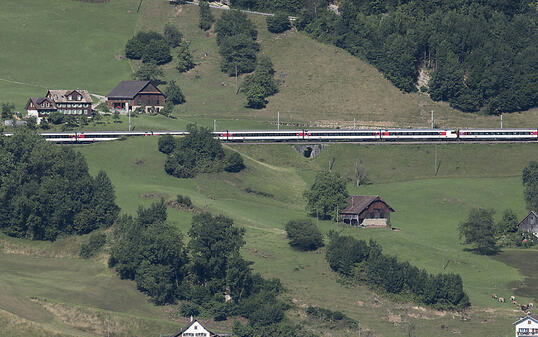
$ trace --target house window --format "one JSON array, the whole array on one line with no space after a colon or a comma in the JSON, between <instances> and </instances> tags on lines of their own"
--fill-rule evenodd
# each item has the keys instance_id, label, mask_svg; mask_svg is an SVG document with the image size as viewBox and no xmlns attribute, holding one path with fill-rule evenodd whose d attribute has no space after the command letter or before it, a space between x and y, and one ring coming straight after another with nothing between
<instances>
[{"instance_id":1,"label":"house window","mask_svg":"<svg viewBox=\"0 0 538 337\"><path fill-rule=\"evenodd\" d=\"M72 100L72 96L70 94L68 97L69 102L70 101Z\"/></svg>"}]
</instances>

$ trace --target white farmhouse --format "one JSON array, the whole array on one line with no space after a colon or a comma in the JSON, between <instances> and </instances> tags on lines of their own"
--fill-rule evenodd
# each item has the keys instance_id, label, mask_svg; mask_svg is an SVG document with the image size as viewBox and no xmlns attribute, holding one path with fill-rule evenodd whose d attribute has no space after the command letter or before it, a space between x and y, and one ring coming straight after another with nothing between
<instances>
[{"instance_id":1,"label":"white farmhouse","mask_svg":"<svg viewBox=\"0 0 538 337\"><path fill-rule=\"evenodd\" d=\"M232 336L227 334L217 334L207 329L197 320L193 320L191 316L191 321L189 325L178 333L171 336L172 337L217 337Z\"/></svg>"},{"instance_id":2,"label":"white farmhouse","mask_svg":"<svg viewBox=\"0 0 538 337\"><path fill-rule=\"evenodd\" d=\"M515 337L530 336L538 336L538 315L529 315L524 317L513 323L515 326Z\"/></svg>"}]
</instances>

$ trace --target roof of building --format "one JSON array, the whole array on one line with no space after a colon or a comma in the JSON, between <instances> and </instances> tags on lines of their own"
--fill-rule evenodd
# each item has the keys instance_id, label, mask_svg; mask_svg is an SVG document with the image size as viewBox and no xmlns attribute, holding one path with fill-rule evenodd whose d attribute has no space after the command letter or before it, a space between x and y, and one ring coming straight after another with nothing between
<instances>
[{"instance_id":1,"label":"roof of building","mask_svg":"<svg viewBox=\"0 0 538 337\"><path fill-rule=\"evenodd\" d=\"M380 201L386 204L392 212L396 211L391 207L377 195L361 196L363 195L351 195L348 200L349 206L344 209L339 213L344 214L360 214L365 210L375 201Z\"/></svg>"},{"instance_id":2,"label":"roof of building","mask_svg":"<svg viewBox=\"0 0 538 337\"><path fill-rule=\"evenodd\" d=\"M148 85L152 82L149 81L122 81L108 94L107 98L118 99L132 99L141 91Z\"/></svg>"},{"instance_id":3,"label":"roof of building","mask_svg":"<svg viewBox=\"0 0 538 337\"><path fill-rule=\"evenodd\" d=\"M189 325L176 334L175 334L170 337L181 337L183 333L189 329L193 324L197 323L210 333L211 336L216 336L216 334L208 329L200 322L196 319L195 319L191 321ZM192 320L192 317L191 318Z\"/></svg>"},{"instance_id":4,"label":"roof of building","mask_svg":"<svg viewBox=\"0 0 538 337\"><path fill-rule=\"evenodd\" d=\"M535 321L533 322L538 323L538 315L528 315L526 316L521 318L517 321L512 324L516 325L524 321L529 320L529 319Z\"/></svg>"},{"instance_id":5,"label":"roof of building","mask_svg":"<svg viewBox=\"0 0 538 337\"><path fill-rule=\"evenodd\" d=\"M86 90L76 89L74 90L48 90L47 94L46 96L51 98L54 102L59 103L63 103L72 102L74 101L68 99L69 95L76 91L77 92L82 96L82 100L76 102L88 103L92 103L93 102L91 97L88 91Z\"/></svg>"},{"instance_id":6,"label":"roof of building","mask_svg":"<svg viewBox=\"0 0 538 337\"><path fill-rule=\"evenodd\" d=\"M30 97L28 102L26 106L26 109L28 109L28 103L32 102L36 108L37 109L56 109L56 106L54 101L45 97ZM50 107L46 107L42 106L43 102L45 102L47 101L51 103L51 105Z\"/></svg>"}]
</instances>

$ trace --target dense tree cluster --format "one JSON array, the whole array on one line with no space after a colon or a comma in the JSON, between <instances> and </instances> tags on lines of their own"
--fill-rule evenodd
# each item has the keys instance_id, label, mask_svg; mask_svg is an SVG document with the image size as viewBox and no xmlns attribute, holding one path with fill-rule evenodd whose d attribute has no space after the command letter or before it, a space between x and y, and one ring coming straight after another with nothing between
<instances>
[{"instance_id":1,"label":"dense tree cluster","mask_svg":"<svg viewBox=\"0 0 538 337\"><path fill-rule=\"evenodd\" d=\"M247 76L242 85L242 91L247 95L247 106L253 108L263 108L267 105L266 97L273 95L278 92L278 87L274 78L274 72L272 61L266 56L260 56L258 60L254 73Z\"/></svg>"},{"instance_id":2,"label":"dense tree cluster","mask_svg":"<svg viewBox=\"0 0 538 337\"><path fill-rule=\"evenodd\" d=\"M290 29L291 27L290 21L287 14L283 12L278 12L280 13L277 13L273 16L267 16L266 20L268 31L272 33L281 33L285 31Z\"/></svg>"},{"instance_id":3,"label":"dense tree cluster","mask_svg":"<svg viewBox=\"0 0 538 337\"><path fill-rule=\"evenodd\" d=\"M290 221L285 225L285 229L289 240L289 244L293 247L297 249L306 251L311 250L316 250L324 245L323 241L323 237L320 231L316 225L309 219L302 220L294 220Z\"/></svg>"},{"instance_id":4,"label":"dense tree cluster","mask_svg":"<svg viewBox=\"0 0 538 337\"><path fill-rule=\"evenodd\" d=\"M86 234L98 228L110 227L117 216L119 209L115 202L114 190L110 180L102 170L96 177L90 176L85 158L80 153L68 148L55 146L47 142L38 134L25 130L17 130L12 137L0 137L0 230L11 236L36 240L54 240L61 234Z\"/></svg>"},{"instance_id":5,"label":"dense tree cluster","mask_svg":"<svg viewBox=\"0 0 538 337\"><path fill-rule=\"evenodd\" d=\"M538 48L535 42L538 38L536 26L536 6L529 0L474 1L460 0L423 1L411 0L396 2L392 0L369 1L361 0L345 0L339 4L339 15L322 8L303 10L296 24L297 28L322 41L335 44L355 55L368 60L399 88L407 92L415 91L419 67L424 66L430 70L429 92L432 99L448 101L453 107L465 111L476 111L483 109L492 114L525 110L538 105Z\"/></svg>"},{"instance_id":6,"label":"dense tree cluster","mask_svg":"<svg viewBox=\"0 0 538 337\"><path fill-rule=\"evenodd\" d=\"M216 40L219 47L219 53L222 55L221 66L222 71L230 75L246 73L252 72L256 65L256 54L259 49L259 45L255 42L257 37L257 31L253 22L249 20L245 14L238 11L228 11L223 13L216 23L215 29L217 36Z\"/></svg>"},{"instance_id":7,"label":"dense tree cluster","mask_svg":"<svg viewBox=\"0 0 538 337\"><path fill-rule=\"evenodd\" d=\"M276 297L284 290L278 279L265 280L258 274L254 274L250 268L251 262L245 261L240 254L241 247L245 244L244 237L245 230L234 226L232 220L223 216L213 216L206 212L193 217L191 227L188 233L189 241L187 245L183 245L183 237L177 228L167 223L166 204L162 200L146 208L140 207L136 218L124 215L119 218L113 232L114 239L112 245L109 265L115 268L121 278L135 280L138 288L149 295L158 304L173 303L179 300L185 301L180 308L180 313L187 316L203 313L212 315L215 320L223 320L232 315L241 315L249 320L248 327L267 327L280 324L287 306ZM230 297L227 302L225 295Z\"/></svg>"},{"instance_id":8,"label":"dense tree cluster","mask_svg":"<svg viewBox=\"0 0 538 337\"><path fill-rule=\"evenodd\" d=\"M169 174L179 178L189 178L193 177L198 173L218 172L224 170L231 172L238 172L245 167L241 158L237 158L237 155L226 155L219 140L215 139L211 131L206 128L199 128L192 124L187 126L187 130L188 134L181 138L176 139L168 135L162 136L159 140L158 147L160 151L168 155L165 165L165 171Z\"/></svg>"},{"instance_id":9,"label":"dense tree cluster","mask_svg":"<svg viewBox=\"0 0 538 337\"><path fill-rule=\"evenodd\" d=\"M214 22L214 18L210 10L209 4L207 1L203 0L199 2L200 15L199 26L201 29L206 31L210 29L213 22Z\"/></svg>"},{"instance_id":10,"label":"dense tree cluster","mask_svg":"<svg viewBox=\"0 0 538 337\"><path fill-rule=\"evenodd\" d=\"M398 262L396 258L383 254L381 246L374 241L367 242L347 236L341 236L333 232L331 236L331 240L327 250L326 259L333 270L347 276L367 281L370 286L394 294L399 294L413 298L413 300L439 308L448 309L460 309L470 305L469 300L463 289L461 277L455 274L440 274L434 275L411 265L407 262Z\"/></svg>"},{"instance_id":11,"label":"dense tree cluster","mask_svg":"<svg viewBox=\"0 0 538 337\"><path fill-rule=\"evenodd\" d=\"M336 220L338 217L338 210L344 209L347 205L347 200L349 196L347 192L345 180L337 173L329 171L324 171L317 174L314 182L310 189L304 192L304 195L307 200L306 210L310 216L316 216L322 219L331 219Z\"/></svg>"},{"instance_id":12,"label":"dense tree cluster","mask_svg":"<svg viewBox=\"0 0 538 337\"><path fill-rule=\"evenodd\" d=\"M154 63L158 65L164 64L169 62L173 59L170 53L170 46L164 36L156 32L149 31L151 32L139 32L127 42L125 49L126 57L130 59L140 59L145 63ZM171 43L176 43L177 36L172 37L170 34Z\"/></svg>"},{"instance_id":13,"label":"dense tree cluster","mask_svg":"<svg viewBox=\"0 0 538 337\"><path fill-rule=\"evenodd\" d=\"M326 0L232 0L231 3L233 7L251 10L274 13L275 12L279 12L298 15L304 8L310 8L314 11L314 8L321 9L325 8L328 3Z\"/></svg>"}]
</instances>

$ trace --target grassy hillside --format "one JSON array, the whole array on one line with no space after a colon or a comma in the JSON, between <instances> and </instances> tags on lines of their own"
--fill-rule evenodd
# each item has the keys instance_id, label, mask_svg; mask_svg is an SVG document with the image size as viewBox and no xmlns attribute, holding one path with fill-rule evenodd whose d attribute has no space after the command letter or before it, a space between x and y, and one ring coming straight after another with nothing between
<instances>
[{"instance_id":1,"label":"grassy hillside","mask_svg":"<svg viewBox=\"0 0 538 337\"><path fill-rule=\"evenodd\" d=\"M0 101L15 101L17 110L22 110L29 96L44 95L47 88L84 88L93 93L104 94L121 80L130 77L130 65L123 57L125 41L135 30L137 20L136 7L138 1L134 0L111 1L107 4L93 4L76 1L53 0L49 1L23 0L19 1L9 0L0 2L0 16L1 28L0 45L2 45L0 77ZM26 85L6 81L6 80L26 83Z\"/></svg>"},{"instance_id":2,"label":"grassy hillside","mask_svg":"<svg viewBox=\"0 0 538 337\"><path fill-rule=\"evenodd\" d=\"M291 31L278 35L267 33L264 17L251 16L258 28L261 53L268 55L274 62L277 78L281 83L279 93L270 98L266 109L254 110L245 108L244 94L235 95L235 80L220 72L220 59L213 31L203 32L198 27L198 7L190 5L175 7L162 0L146 0L137 14L137 0L117 0L104 4L92 4L75 1L4 0L0 4L0 28L4 33L0 38L0 43L7 47L0 57L0 102L15 101L18 110L22 110L28 96L43 95L45 88L85 88L96 94L107 94L120 80L130 79L131 69L138 65L122 58L125 41L138 30L161 30L166 22L177 24L190 42L197 67L185 74L180 74L175 70L174 62L164 66L167 80L176 79L186 95L187 102L176 109L177 120L139 120L139 128L182 128L184 119L211 124L213 119L236 120L249 120L250 125L264 128L273 126L279 111L283 122L325 127L351 127L355 118L360 127L399 126L427 127L430 123L430 111L434 110L438 126L498 126L498 118L458 112L441 103L436 103L420 93L406 94L399 91L373 67L337 48L313 41L304 34ZM505 127L537 124L538 108L527 112L505 115ZM120 125L98 125L102 128L118 128ZM229 124L236 127L249 126L239 122ZM221 10L212 10L217 17Z\"/></svg>"},{"instance_id":3,"label":"grassy hillside","mask_svg":"<svg viewBox=\"0 0 538 337\"><path fill-rule=\"evenodd\" d=\"M330 145L316 159L307 159L288 145L261 147L238 145L229 147L245 156L247 169L239 174L206 174L193 179L177 179L166 175L163 170L164 156L156 151L156 139L142 138L78 148L87 156L91 172L105 169L116 187L118 201L124 212L133 214L139 204L147 204L160 198L171 199L177 194L189 195L197 207L233 217L237 225L247 227L246 244L243 253L264 276L280 278L288 290L286 297L298 306L290 314L291 318L329 333L329 328L308 320L301 308L306 305L316 305L342 311L360 322L363 328L373 331L376 336L407 336L408 325L415 324L418 336L477 335L479 330L489 335L509 336L512 331L511 322L520 315L511 304L499 304L490 299L491 292L509 298L525 279L526 287L517 292L520 302L531 301L537 277L534 271L519 272L520 265L509 266L511 250L494 259L464 251L457 234L457 227L472 207L491 207L500 211L512 207L520 217L525 214L520 174L529 157L536 157L536 147L523 145L477 146L439 146L439 153L445 153L446 163L439 171L444 177L435 177L421 166L432 158L431 146L388 146ZM336 157L335 169L343 173L353 168L355 154L361 155L371 175L372 184L355 189L351 180L348 187L351 193L379 194L396 210L391 221L400 231L350 228L330 222L319 221L323 233L333 228L362 239L373 238L382 244L386 252L433 272L455 272L461 274L473 306L468 314L470 321L462 321L458 315L434 311L411 304L396 303L384 296L377 296L365 286L343 286L328 267L323 254L297 252L288 246L283 227L288 220L305 216L302 194L311 182L316 171L327 166L329 158ZM29 322L37 329L61 332L67 335L92 336L99 335L108 314L120 333L146 337L149 331L169 332L182 324L169 321L174 317L175 307L153 307L134 288L132 282L119 280L106 266L103 257L81 262L75 255L84 238L53 243L35 243L3 238L1 289L0 318L22 324ZM169 208L169 219L184 232L188 230L192 213ZM96 321L100 327L90 331L76 324L72 317L82 317L78 321ZM485 172L481 156L495 156L506 160L490 162ZM264 197L244 191L248 188L269 193L274 197ZM343 336L350 333L338 329L330 331L332 336ZM224 331L229 330L231 322L214 325ZM538 251L525 251L533 259ZM10 331L24 331L12 327Z\"/></svg>"}]
</instances>

